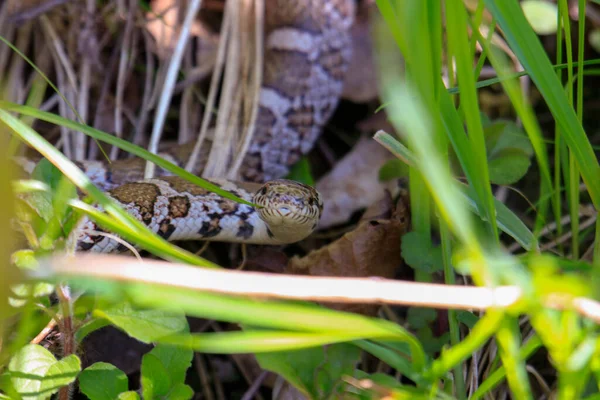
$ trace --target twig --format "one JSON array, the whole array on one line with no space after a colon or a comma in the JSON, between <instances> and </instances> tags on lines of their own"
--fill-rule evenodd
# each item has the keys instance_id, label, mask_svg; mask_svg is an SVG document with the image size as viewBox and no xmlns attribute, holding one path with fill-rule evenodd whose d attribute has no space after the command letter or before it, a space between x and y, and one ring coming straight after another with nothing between
<instances>
[{"instance_id":1,"label":"twig","mask_svg":"<svg viewBox=\"0 0 600 400\"><path fill-rule=\"evenodd\" d=\"M190 35L191 26L201 5L202 0L192 0L189 4L184 21L181 28L181 32L175 47L164 83L161 96L157 110L150 141L149 151L157 154L158 145L167 115L167 111L171 98L183 55L184 50ZM154 177L155 163L147 162L145 170L145 178Z\"/></svg>"},{"instance_id":2,"label":"twig","mask_svg":"<svg viewBox=\"0 0 600 400\"><path fill-rule=\"evenodd\" d=\"M38 344L42 342L50 333L57 325L56 319L52 318L48 323L40 332L35 338L30 341L30 344Z\"/></svg>"},{"instance_id":3,"label":"twig","mask_svg":"<svg viewBox=\"0 0 600 400\"><path fill-rule=\"evenodd\" d=\"M195 366L197 374L201 384L203 394L205 399L210 400L214 400L214 395L212 390L210 386L210 381L206 366L204 362L201 354L195 353L194 355L195 359Z\"/></svg>"},{"instance_id":4,"label":"twig","mask_svg":"<svg viewBox=\"0 0 600 400\"><path fill-rule=\"evenodd\" d=\"M246 61L253 60L253 79L249 95L252 99L249 104L251 108L248 120L243 120L244 124L247 128L241 138L241 144L235 151L236 155L228 175L229 179L234 179L238 177L238 172L248 150L251 140L254 135L258 112L263 73L264 52L263 48L264 36L264 0L258 0L254 2L255 20L254 57L248 56Z\"/></svg>"},{"instance_id":5,"label":"twig","mask_svg":"<svg viewBox=\"0 0 600 400\"><path fill-rule=\"evenodd\" d=\"M124 95L127 84L126 79L129 66L132 64L132 43L133 32L135 25L135 15L137 11L137 2L134 0L129 0L129 12L127 12L127 17L121 45L119 53L119 60L117 72L117 79L115 91L114 126L115 135L121 139L123 136L123 115ZM113 160L117 159L119 148L113 145L110 154L110 159Z\"/></svg>"},{"instance_id":6,"label":"twig","mask_svg":"<svg viewBox=\"0 0 600 400\"><path fill-rule=\"evenodd\" d=\"M268 377L269 373L268 371L262 371L261 373L252 384L250 387L243 396L241 400L250 400L254 398L258 392L258 391L264 380Z\"/></svg>"},{"instance_id":7,"label":"twig","mask_svg":"<svg viewBox=\"0 0 600 400\"><path fill-rule=\"evenodd\" d=\"M37 6L30 8L23 7L23 9L19 10L15 13L9 16L5 22L16 25L24 23L26 21L31 20L46 12L55 7L64 4L69 0L48 0L48 1L32 3ZM10 2L6 2L8 7L9 3Z\"/></svg>"},{"instance_id":8,"label":"twig","mask_svg":"<svg viewBox=\"0 0 600 400\"><path fill-rule=\"evenodd\" d=\"M541 246L541 250L544 251L548 250L568 240L572 237L572 233L573 232L569 231L558 238L548 243ZM583 230L589 227L594 224L596 220L596 216L592 216L584 221L580 226L578 230Z\"/></svg>"},{"instance_id":9,"label":"twig","mask_svg":"<svg viewBox=\"0 0 600 400\"><path fill-rule=\"evenodd\" d=\"M66 357L72 354L75 354L76 349L75 336L74 338L75 332L73 327L72 312L72 300L69 288L62 285L57 285L56 292L59 299L62 313L62 317L60 321L60 325L63 353L63 357ZM73 383L60 388L58 394L58 400L69 400Z\"/></svg>"},{"instance_id":10,"label":"twig","mask_svg":"<svg viewBox=\"0 0 600 400\"><path fill-rule=\"evenodd\" d=\"M186 164L185 169L190 172L200 156L200 151L208 132L209 125L212 120L214 106L219 86L219 82L224 72L224 68L228 42L231 34L229 26L232 24L230 12L228 12L229 8L226 8L223 18L220 35L219 44L217 51L216 59L207 99L204 111L203 119L201 124L200 131L191 154Z\"/></svg>"}]
</instances>

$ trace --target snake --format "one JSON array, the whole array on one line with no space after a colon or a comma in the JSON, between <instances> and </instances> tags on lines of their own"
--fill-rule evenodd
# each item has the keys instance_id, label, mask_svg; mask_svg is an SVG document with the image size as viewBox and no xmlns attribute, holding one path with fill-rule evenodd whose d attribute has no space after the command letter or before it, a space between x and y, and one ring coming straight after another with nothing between
<instances>
[{"instance_id":1,"label":"snake","mask_svg":"<svg viewBox=\"0 0 600 400\"><path fill-rule=\"evenodd\" d=\"M316 229L323 206L323 200L317 191L310 186L284 179L291 166L312 149L324 126L336 108L343 88L343 80L352 56L350 31L355 13L355 0L265 0L265 31L263 80L260 89L255 132L239 171L240 181L208 179L213 183L245 200L261 206L257 208L229 200L195 185L160 168L156 170L154 178L143 180L146 160L133 158L109 162L92 160L74 162L103 191L154 232L168 240L203 240L274 245L291 243L304 239ZM84 219L77 240L77 251L112 252L124 250L124 246L115 239L103 234L103 230L89 219ZM182 168L190 157L193 146L187 143L157 154ZM207 154L201 154L190 172L200 175L206 163Z\"/></svg>"},{"instance_id":2,"label":"snake","mask_svg":"<svg viewBox=\"0 0 600 400\"><path fill-rule=\"evenodd\" d=\"M170 176L161 178L128 183L107 192L110 197L119 203L132 215L144 223L152 231L167 240L196 240L234 242L250 244L277 245L296 242L305 238L315 229L323 208L323 203L319 193L312 187L298 182L282 179L269 181L264 184L249 183L212 179L211 182L241 198L259 206L258 208L228 199L194 184L178 176ZM76 250L106 253L125 251L126 247L110 236L99 234L102 230L91 219L84 219L78 234Z\"/></svg>"}]
</instances>

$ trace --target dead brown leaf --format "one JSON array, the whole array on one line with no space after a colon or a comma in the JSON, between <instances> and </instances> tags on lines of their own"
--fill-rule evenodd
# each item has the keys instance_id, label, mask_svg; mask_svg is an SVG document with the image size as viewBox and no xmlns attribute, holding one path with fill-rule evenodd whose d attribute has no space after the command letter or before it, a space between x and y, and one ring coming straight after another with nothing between
<instances>
[{"instance_id":1,"label":"dead brown leaf","mask_svg":"<svg viewBox=\"0 0 600 400\"><path fill-rule=\"evenodd\" d=\"M357 228L321 249L315 250L303 257L293 257L289 262L285 272L291 274L319 276L368 277L374 276L388 278L394 278L396 272L402 265L400 246L401 236L408 231L409 221L408 198L406 192L402 193L395 205L388 191L387 196L369 208L359 223ZM379 306L367 305L327 304L331 308L371 315L375 314Z\"/></svg>"}]
</instances>

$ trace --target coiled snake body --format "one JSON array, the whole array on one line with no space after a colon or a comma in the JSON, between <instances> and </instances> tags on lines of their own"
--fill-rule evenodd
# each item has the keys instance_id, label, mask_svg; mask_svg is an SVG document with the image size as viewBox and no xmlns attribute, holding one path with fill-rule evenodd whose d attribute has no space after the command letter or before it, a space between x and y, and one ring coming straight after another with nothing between
<instances>
[{"instance_id":1,"label":"coiled snake body","mask_svg":"<svg viewBox=\"0 0 600 400\"><path fill-rule=\"evenodd\" d=\"M279 244L297 241L309 235L316 226L321 213L322 201L314 189L291 181L277 180L287 174L289 167L312 148L324 125L334 111L342 91L343 79L351 58L351 42L349 32L354 16L355 0L305 0L294 2L286 0L267 0L265 6L265 47L263 81L261 86L256 131L240 169L240 176L243 181L266 182L263 186L217 181L220 186L249 201L265 206L259 210L223 198L175 177L168 177L166 171L157 168L157 179L142 181L145 161L140 159L118 160L110 164L100 161L77 162L96 185L102 188L131 213L160 235L169 240L197 239L264 244ZM112 239L91 232L100 230L92 221L86 221L78 243L78 249L103 252L120 250L122 246ZM186 144L159 155L180 166L185 166L192 146ZM207 157L201 156L191 172L198 174L202 172Z\"/></svg>"}]
</instances>

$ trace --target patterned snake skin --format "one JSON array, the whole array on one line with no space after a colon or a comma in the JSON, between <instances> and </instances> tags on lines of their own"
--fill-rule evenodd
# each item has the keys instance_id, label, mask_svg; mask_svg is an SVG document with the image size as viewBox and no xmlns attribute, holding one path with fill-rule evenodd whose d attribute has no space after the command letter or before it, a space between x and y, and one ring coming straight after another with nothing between
<instances>
[{"instance_id":1,"label":"patterned snake skin","mask_svg":"<svg viewBox=\"0 0 600 400\"><path fill-rule=\"evenodd\" d=\"M351 58L351 40L349 32L355 12L355 0L308 0L293 2L286 0L265 0L265 47L263 81L261 86L256 131L240 169L241 181L267 183L249 190L247 184L218 181L219 185L245 199L266 206L259 210L231 201L174 177L168 177L168 172L157 167L156 179L142 181L146 161L139 159L118 160L108 164L102 161L88 161L76 163L96 185L105 190L118 202L155 232L169 240L196 239L265 244L292 243L309 235L316 227L322 206L319 194L312 188L293 182L279 179L286 175L290 167L312 148L323 127L334 111L342 91L343 79ZM105 252L122 250L122 244L97 233L100 229L88 219L78 239L78 250ZM186 144L158 154L179 166L184 166L193 146ZM192 172L200 175L206 163L206 154L201 154Z\"/></svg>"}]
</instances>

